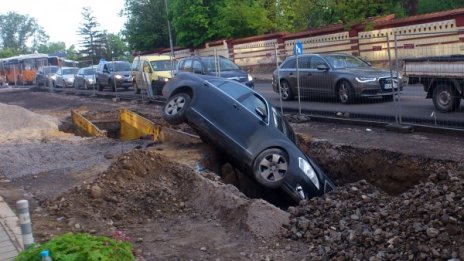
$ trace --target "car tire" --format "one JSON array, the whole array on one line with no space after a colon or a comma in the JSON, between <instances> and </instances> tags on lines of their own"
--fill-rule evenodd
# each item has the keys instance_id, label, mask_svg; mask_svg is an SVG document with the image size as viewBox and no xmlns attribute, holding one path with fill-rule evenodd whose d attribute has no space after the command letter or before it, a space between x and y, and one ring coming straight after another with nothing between
<instances>
[{"instance_id":1,"label":"car tire","mask_svg":"<svg viewBox=\"0 0 464 261\"><path fill-rule=\"evenodd\" d=\"M293 98L294 96L289 83L288 82L284 80L285 81L281 81L281 86L280 84L281 90L281 92L282 100L287 101L293 100Z\"/></svg>"},{"instance_id":2,"label":"car tire","mask_svg":"<svg viewBox=\"0 0 464 261\"><path fill-rule=\"evenodd\" d=\"M135 94L140 94L141 92L141 91L138 87L136 82L134 81L132 84L133 89Z\"/></svg>"},{"instance_id":3,"label":"car tire","mask_svg":"<svg viewBox=\"0 0 464 261\"><path fill-rule=\"evenodd\" d=\"M164 106L162 114L164 119L170 124L175 125L181 124L181 123L185 122L185 113L191 102L191 97L186 93L179 93L174 95L168 99L166 105Z\"/></svg>"},{"instance_id":4,"label":"car tire","mask_svg":"<svg viewBox=\"0 0 464 261\"><path fill-rule=\"evenodd\" d=\"M109 80L108 85L109 86L111 87L112 92L116 92L116 86L113 80Z\"/></svg>"},{"instance_id":5,"label":"car tire","mask_svg":"<svg viewBox=\"0 0 464 261\"><path fill-rule=\"evenodd\" d=\"M257 182L266 187L271 188L277 188L281 186L288 171L288 157L287 153L280 149L273 148L262 151L255 159L253 165L253 174Z\"/></svg>"},{"instance_id":6,"label":"car tire","mask_svg":"<svg viewBox=\"0 0 464 261\"><path fill-rule=\"evenodd\" d=\"M337 92L338 100L343 104L349 104L354 102L354 91L352 85L347 81L345 80L341 80L338 85Z\"/></svg>"},{"instance_id":7,"label":"car tire","mask_svg":"<svg viewBox=\"0 0 464 261\"><path fill-rule=\"evenodd\" d=\"M460 99L461 99L457 94L456 89L451 86L447 84L440 84L435 87L435 88L433 92L433 102L436 109L441 112L450 112L455 110L460 104Z\"/></svg>"}]
</instances>

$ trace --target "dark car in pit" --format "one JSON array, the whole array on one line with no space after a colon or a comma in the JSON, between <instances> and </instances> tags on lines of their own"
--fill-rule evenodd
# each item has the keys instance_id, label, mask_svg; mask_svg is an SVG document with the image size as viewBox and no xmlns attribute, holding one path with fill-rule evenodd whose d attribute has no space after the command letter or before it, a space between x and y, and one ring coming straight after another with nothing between
<instances>
[{"instance_id":1,"label":"dark car in pit","mask_svg":"<svg viewBox=\"0 0 464 261\"><path fill-rule=\"evenodd\" d=\"M290 125L275 108L271 106L266 99L252 89L236 81L210 76L199 75L188 73L179 73L164 86L163 95L167 98L167 102L163 109L163 118L169 123L174 125L186 122L199 134L201 138L214 146L225 154L233 165L243 172L252 176L259 183L268 188L275 189L279 188L296 201L321 195L333 189L335 184L329 179L315 162L301 151L296 144L295 134Z\"/></svg>"}]
</instances>

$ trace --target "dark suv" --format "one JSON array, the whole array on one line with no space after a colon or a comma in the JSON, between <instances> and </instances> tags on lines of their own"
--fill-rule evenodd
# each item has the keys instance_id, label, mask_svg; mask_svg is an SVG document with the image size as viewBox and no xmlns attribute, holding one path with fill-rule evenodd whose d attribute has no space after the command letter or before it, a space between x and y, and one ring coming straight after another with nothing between
<instances>
[{"instance_id":1,"label":"dark suv","mask_svg":"<svg viewBox=\"0 0 464 261\"><path fill-rule=\"evenodd\" d=\"M214 56L189 56L191 57L182 58L178 63L176 68L176 72L189 72L197 74L206 75L210 75L237 81L241 83L246 85L251 88L254 88L254 84L253 77L248 73L230 60L226 58L218 55L216 60Z\"/></svg>"},{"instance_id":2,"label":"dark suv","mask_svg":"<svg viewBox=\"0 0 464 261\"><path fill-rule=\"evenodd\" d=\"M96 73L96 83L99 91L101 91L106 87L111 87L112 91L116 91L116 88L122 87L125 90L132 86L131 65L128 61L103 61L99 63Z\"/></svg>"}]
</instances>

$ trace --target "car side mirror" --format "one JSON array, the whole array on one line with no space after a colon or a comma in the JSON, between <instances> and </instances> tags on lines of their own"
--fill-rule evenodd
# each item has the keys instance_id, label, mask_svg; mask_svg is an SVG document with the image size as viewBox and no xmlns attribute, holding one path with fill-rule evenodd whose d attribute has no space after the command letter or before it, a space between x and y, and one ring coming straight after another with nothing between
<instances>
[{"instance_id":1,"label":"car side mirror","mask_svg":"<svg viewBox=\"0 0 464 261\"><path fill-rule=\"evenodd\" d=\"M266 111L259 107L258 106L255 110L258 115L260 116L263 121L265 121L266 117L267 119L267 115Z\"/></svg>"},{"instance_id":2,"label":"car side mirror","mask_svg":"<svg viewBox=\"0 0 464 261\"><path fill-rule=\"evenodd\" d=\"M323 64L318 65L317 68L316 66L317 70L323 71L327 71L329 69L327 65Z\"/></svg>"}]
</instances>

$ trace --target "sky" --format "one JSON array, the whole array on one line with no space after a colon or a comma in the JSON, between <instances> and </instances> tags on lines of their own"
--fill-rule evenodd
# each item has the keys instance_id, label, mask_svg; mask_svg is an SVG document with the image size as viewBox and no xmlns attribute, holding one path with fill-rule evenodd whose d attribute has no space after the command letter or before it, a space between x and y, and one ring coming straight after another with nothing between
<instances>
[{"instance_id":1,"label":"sky","mask_svg":"<svg viewBox=\"0 0 464 261\"><path fill-rule=\"evenodd\" d=\"M108 31L108 33L118 33L122 30L125 20L125 18L119 16L119 12L123 9L125 0L0 0L0 14L5 14L10 11L35 18L40 26L44 28L45 32L50 36L49 42L65 42L67 49L73 44L79 49L79 43L82 38L77 33L81 25L84 21L83 17L81 13L83 7L90 7L96 20L100 25L99 29Z\"/></svg>"}]
</instances>

